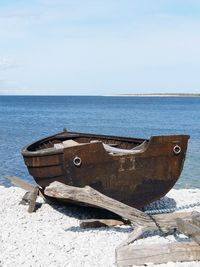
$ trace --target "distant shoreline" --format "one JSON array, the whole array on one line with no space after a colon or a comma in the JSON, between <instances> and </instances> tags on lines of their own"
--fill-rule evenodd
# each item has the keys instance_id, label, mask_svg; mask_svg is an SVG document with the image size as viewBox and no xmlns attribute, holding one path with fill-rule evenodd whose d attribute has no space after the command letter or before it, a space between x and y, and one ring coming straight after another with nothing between
<instances>
[{"instance_id":1,"label":"distant shoreline","mask_svg":"<svg viewBox=\"0 0 200 267\"><path fill-rule=\"evenodd\" d=\"M149 97L200 97L200 93L198 94L182 93L168 93L170 94L164 93L160 93L144 94L133 94L129 93L131 94L117 94L112 96L125 96L129 97L130 96Z\"/></svg>"},{"instance_id":2,"label":"distant shoreline","mask_svg":"<svg viewBox=\"0 0 200 267\"><path fill-rule=\"evenodd\" d=\"M71 94L65 95L23 95L17 94L19 95L12 94L14 95L8 94L9 95L4 94L0 94L0 97L4 96L9 97L15 96L16 97L50 97L57 96L55 97L64 96L70 96L79 97L81 96L86 97L91 96L91 97L95 96L104 97L141 97L200 97L200 93L147 93L120 93L118 94L107 94L97 95L93 94L89 95L86 94L82 95L74 94L76 95Z\"/></svg>"}]
</instances>

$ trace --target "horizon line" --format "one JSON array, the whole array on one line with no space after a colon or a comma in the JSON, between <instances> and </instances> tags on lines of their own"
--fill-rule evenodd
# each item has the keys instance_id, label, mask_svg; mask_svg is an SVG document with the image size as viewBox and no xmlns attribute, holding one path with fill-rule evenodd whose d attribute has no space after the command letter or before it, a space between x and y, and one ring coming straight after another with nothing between
<instances>
[{"instance_id":1,"label":"horizon line","mask_svg":"<svg viewBox=\"0 0 200 267\"><path fill-rule=\"evenodd\" d=\"M43 97L48 96L97 96L101 97L118 96L154 96L174 96L200 96L200 93L119 93L115 94L56 94L58 95L54 94L0 94L0 96L42 96L40 97L45 96Z\"/></svg>"}]
</instances>

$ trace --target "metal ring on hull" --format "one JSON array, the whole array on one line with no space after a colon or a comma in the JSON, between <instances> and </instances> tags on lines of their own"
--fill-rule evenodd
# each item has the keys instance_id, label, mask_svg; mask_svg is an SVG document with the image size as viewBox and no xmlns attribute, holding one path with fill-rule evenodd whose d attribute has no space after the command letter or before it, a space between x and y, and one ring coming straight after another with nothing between
<instances>
[{"instance_id":1,"label":"metal ring on hull","mask_svg":"<svg viewBox=\"0 0 200 267\"><path fill-rule=\"evenodd\" d=\"M181 152L181 147L179 145L175 145L173 149L173 151L175 155L179 155Z\"/></svg>"},{"instance_id":2,"label":"metal ring on hull","mask_svg":"<svg viewBox=\"0 0 200 267\"><path fill-rule=\"evenodd\" d=\"M82 162L80 157L76 156L73 160L74 165L77 167L81 166L81 164Z\"/></svg>"}]
</instances>

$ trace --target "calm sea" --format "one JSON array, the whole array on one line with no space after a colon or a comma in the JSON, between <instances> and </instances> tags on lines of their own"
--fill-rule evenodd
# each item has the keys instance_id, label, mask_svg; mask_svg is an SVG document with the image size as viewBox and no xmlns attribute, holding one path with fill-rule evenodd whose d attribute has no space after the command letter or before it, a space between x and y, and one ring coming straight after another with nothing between
<instances>
[{"instance_id":1,"label":"calm sea","mask_svg":"<svg viewBox=\"0 0 200 267\"><path fill-rule=\"evenodd\" d=\"M31 176L28 173L20 153L21 148L28 143L45 136L61 131L65 127L70 130L76 131L107 134L123 136L131 136L147 138L153 135L176 134L190 134L190 138L187 156L182 174L176 185L177 188L185 188L200 187L200 97L123 97L83 96L0 96L0 184L7 184L4 176L14 175L19 176L32 182Z\"/></svg>"}]
</instances>

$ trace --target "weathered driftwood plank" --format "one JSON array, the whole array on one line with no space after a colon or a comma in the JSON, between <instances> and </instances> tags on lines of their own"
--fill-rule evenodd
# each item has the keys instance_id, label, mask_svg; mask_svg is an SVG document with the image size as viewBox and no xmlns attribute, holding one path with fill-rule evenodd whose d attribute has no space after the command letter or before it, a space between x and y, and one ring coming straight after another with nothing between
<instances>
[{"instance_id":1,"label":"weathered driftwood plank","mask_svg":"<svg viewBox=\"0 0 200 267\"><path fill-rule=\"evenodd\" d=\"M39 193L39 188L37 187L35 187L33 192L31 192L30 196L29 205L28 212L31 213L35 211L36 209L36 200Z\"/></svg>"},{"instance_id":2,"label":"weathered driftwood plank","mask_svg":"<svg viewBox=\"0 0 200 267\"><path fill-rule=\"evenodd\" d=\"M179 218L176 219L177 223L177 230L182 233L190 237L200 245L200 227L197 226L192 223L189 222Z\"/></svg>"},{"instance_id":3,"label":"weathered driftwood plank","mask_svg":"<svg viewBox=\"0 0 200 267\"><path fill-rule=\"evenodd\" d=\"M192 217L192 223L197 226L200 227L200 213L198 212L193 212Z\"/></svg>"},{"instance_id":4,"label":"weathered driftwood plank","mask_svg":"<svg viewBox=\"0 0 200 267\"><path fill-rule=\"evenodd\" d=\"M34 191L29 192L31 191L26 192L19 204L25 205L29 205L28 210L29 213L35 212L36 210L36 203L37 197L39 193L39 189L40 188L36 187L35 186Z\"/></svg>"},{"instance_id":5,"label":"weathered driftwood plank","mask_svg":"<svg viewBox=\"0 0 200 267\"><path fill-rule=\"evenodd\" d=\"M81 220L80 223L80 227L83 228L95 228L111 226L122 225L126 224L126 222L122 220L110 219L84 219L86 220Z\"/></svg>"},{"instance_id":6,"label":"weathered driftwood plank","mask_svg":"<svg viewBox=\"0 0 200 267\"><path fill-rule=\"evenodd\" d=\"M153 227L155 224L150 218L148 214L143 213L143 212L133 208L118 201L108 197L88 186L82 188L70 186L63 184L59 182L54 182L47 186L44 191L45 195L62 199L67 199L84 203L103 208L115 213L122 217L130 220L137 225L143 225L149 222Z\"/></svg>"},{"instance_id":7,"label":"weathered driftwood plank","mask_svg":"<svg viewBox=\"0 0 200 267\"><path fill-rule=\"evenodd\" d=\"M16 176L9 176L7 177L6 177L12 184L23 189L27 191L33 191L35 187L33 184L31 184L24 180Z\"/></svg>"},{"instance_id":8,"label":"weathered driftwood plank","mask_svg":"<svg viewBox=\"0 0 200 267\"><path fill-rule=\"evenodd\" d=\"M179 243L175 241L174 243L164 244L158 244L134 245L124 246L117 250L116 255L116 263L118 267L126 266L139 265L143 265L147 263L152 263L157 264L166 263L170 261L176 262L179 261L183 262L186 261L193 261L200 260L200 246L195 242L183 242Z\"/></svg>"},{"instance_id":9,"label":"weathered driftwood plank","mask_svg":"<svg viewBox=\"0 0 200 267\"><path fill-rule=\"evenodd\" d=\"M143 212L104 195L88 186L81 188L69 186L58 182L53 182L44 191L45 195L52 197L63 199L67 199L88 204L106 209L119 215L123 218L130 220L135 227L134 231L130 235L116 250L116 261L119 266L123 266L142 265L148 262L159 263L164 263L170 261L183 261L200 260L200 247L196 242L182 243L163 244L153 245L145 245L141 246L127 245L129 244L141 236L145 231L157 229L167 231L172 230L177 228L177 218L187 219L188 220L192 217L192 213L174 213L170 214L148 215Z\"/></svg>"},{"instance_id":10,"label":"weathered driftwood plank","mask_svg":"<svg viewBox=\"0 0 200 267\"><path fill-rule=\"evenodd\" d=\"M123 218L130 220L133 225L137 227L143 227L147 230L153 230L158 228L163 231L171 230L176 228L176 218L190 218L192 213L178 213L166 214L154 215L150 216L141 211L127 205L123 203L108 197L88 186L81 188L71 186L63 184L59 182L53 182L47 187L46 187L44 192L46 196L54 197L62 199L67 199L80 202L97 206L106 209L119 215Z\"/></svg>"},{"instance_id":11,"label":"weathered driftwood plank","mask_svg":"<svg viewBox=\"0 0 200 267\"><path fill-rule=\"evenodd\" d=\"M20 204L25 205L29 204L30 199L31 195L31 192L29 191L27 191L24 195L22 199L19 203Z\"/></svg>"},{"instance_id":12,"label":"weathered driftwood plank","mask_svg":"<svg viewBox=\"0 0 200 267\"><path fill-rule=\"evenodd\" d=\"M20 178L16 176L7 176L6 178L14 185L23 189L29 192L33 192L35 190L36 186L30 183L29 183L23 179ZM42 196L40 197L45 198L43 192L42 194L42 190L40 190L38 186L37 187L39 190L39 196Z\"/></svg>"}]
</instances>

